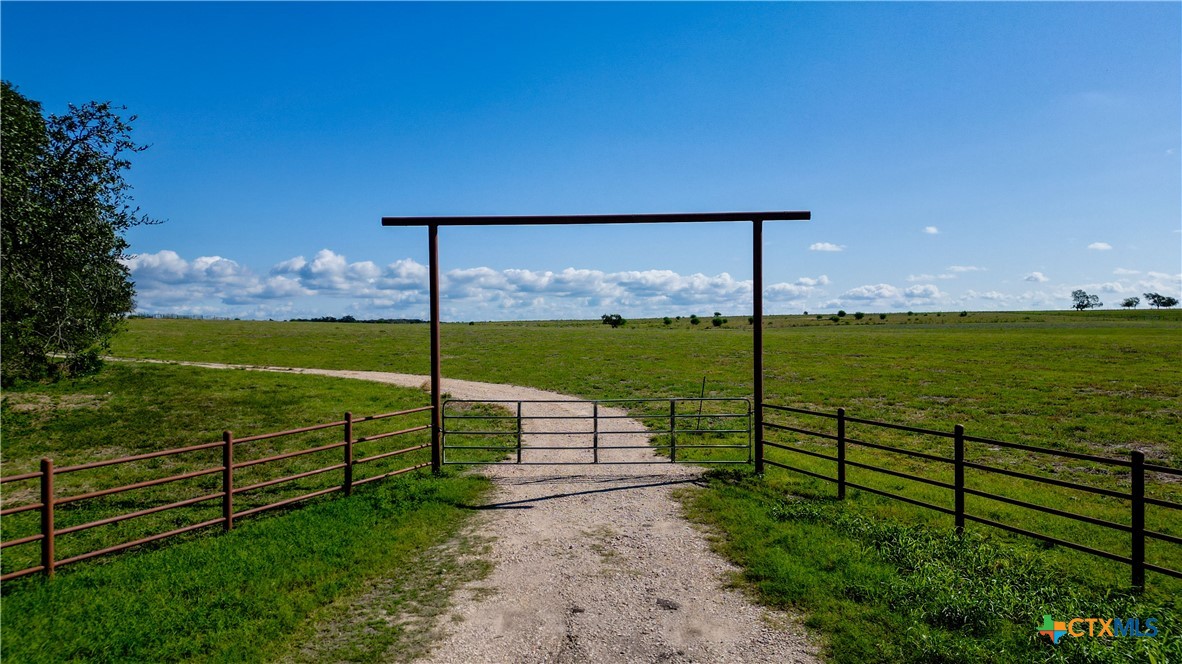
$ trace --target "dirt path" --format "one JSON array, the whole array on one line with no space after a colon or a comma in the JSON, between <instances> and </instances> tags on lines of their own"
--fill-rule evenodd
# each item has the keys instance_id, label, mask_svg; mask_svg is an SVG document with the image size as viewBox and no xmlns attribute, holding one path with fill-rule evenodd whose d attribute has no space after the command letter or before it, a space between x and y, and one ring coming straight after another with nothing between
<instances>
[{"instance_id":1,"label":"dirt path","mask_svg":"<svg viewBox=\"0 0 1182 664\"><path fill-rule=\"evenodd\" d=\"M710 550L706 537L682 518L672 492L693 482L701 469L667 464L632 466L484 466L497 485L492 498L471 523L465 536L492 542L488 556L494 568L488 577L462 585L440 626L443 636L425 662L818 662L816 646L795 617L756 606L725 583L735 568ZM443 390L460 399L570 399L563 395L529 388L445 379ZM580 436L529 435L530 431L588 431L589 419L527 419L525 446L587 446ZM214 368L242 368L354 378L418 388L428 379L422 376L377 372L179 363ZM581 403L526 405L524 414L545 417L587 416L591 408ZM525 460L585 461L589 452L526 451ZM631 419L601 419L601 430L640 431L644 426ZM655 460L650 450L617 450L615 460ZM646 435L612 436L613 444L643 444ZM621 414L601 409L603 415Z\"/></svg>"}]
</instances>

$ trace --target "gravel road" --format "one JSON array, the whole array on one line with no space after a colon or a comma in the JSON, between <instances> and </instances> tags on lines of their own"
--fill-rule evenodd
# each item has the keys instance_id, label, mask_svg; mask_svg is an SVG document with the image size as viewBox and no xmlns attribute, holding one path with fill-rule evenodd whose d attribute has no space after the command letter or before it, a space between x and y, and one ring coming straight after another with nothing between
<instances>
[{"instance_id":1,"label":"gravel road","mask_svg":"<svg viewBox=\"0 0 1182 664\"><path fill-rule=\"evenodd\" d=\"M626 466L596 465L549 466L509 465L482 467L495 483L495 493L471 522L469 534L490 542L491 575L461 587L439 628L444 636L423 661L443 663L512 662L820 662L816 639L807 634L798 617L756 606L741 592L727 587L727 580L737 569L709 549L707 536L683 519L672 491L694 483L701 469L670 464ZM587 419L527 419L523 446L586 446L591 436L529 434L533 431L590 431L590 407L587 403L525 404L523 415L545 418L579 416ZM570 399L563 395L522 387L445 379L442 388L454 398L481 400ZM363 379L419 388L426 377L380 372L264 367L234 367ZM526 451L524 461L588 461L590 451ZM603 460L656 460L651 450L601 452ZM644 426L631 419L600 419L600 430L641 431ZM644 444L646 435L612 435L612 444ZM231 365L184 363L224 369ZM622 414L601 408L601 415Z\"/></svg>"}]
</instances>

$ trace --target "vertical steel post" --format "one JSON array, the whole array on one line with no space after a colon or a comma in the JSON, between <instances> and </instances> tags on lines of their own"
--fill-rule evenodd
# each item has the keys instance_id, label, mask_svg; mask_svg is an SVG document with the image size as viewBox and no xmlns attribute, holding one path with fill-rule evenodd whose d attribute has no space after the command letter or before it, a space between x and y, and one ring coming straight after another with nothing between
<instances>
[{"instance_id":1,"label":"vertical steel post","mask_svg":"<svg viewBox=\"0 0 1182 664\"><path fill-rule=\"evenodd\" d=\"M1145 525L1144 518L1145 512L1144 489L1144 453L1135 450L1130 453L1132 458L1131 479L1131 504L1132 513L1131 517L1132 535L1131 547L1132 585L1137 591L1143 591L1145 584Z\"/></svg>"},{"instance_id":2,"label":"vertical steel post","mask_svg":"<svg viewBox=\"0 0 1182 664\"><path fill-rule=\"evenodd\" d=\"M224 530L230 531L233 526L233 439L231 431L223 431L223 438L223 511L223 518Z\"/></svg>"},{"instance_id":3,"label":"vertical steel post","mask_svg":"<svg viewBox=\"0 0 1182 664\"><path fill-rule=\"evenodd\" d=\"M344 480L343 489L346 495L351 495L353 482L353 445L352 412L346 412L344 416Z\"/></svg>"},{"instance_id":4,"label":"vertical steel post","mask_svg":"<svg viewBox=\"0 0 1182 664\"><path fill-rule=\"evenodd\" d=\"M431 438L431 461L433 473L438 474L441 470L442 459L441 438L442 421L441 404L440 294L439 289L438 234L439 224L428 224L429 244L430 351L431 355L431 397L432 415Z\"/></svg>"},{"instance_id":5,"label":"vertical steel post","mask_svg":"<svg viewBox=\"0 0 1182 664\"><path fill-rule=\"evenodd\" d=\"M764 473L763 424L763 406L764 396L763 373L763 260L762 219L753 219L753 304L754 308L753 319L753 377L755 433L754 441L755 455L755 471L759 474Z\"/></svg>"},{"instance_id":6,"label":"vertical steel post","mask_svg":"<svg viewBox=\"0 0 1182 664\"><path fill-rule=\"evenodd\" d=\"M599 447L598 401L592 401L593 409L592 417L593 421L593 462L597 464L599 463Z\"/></svg>"},{"instance_id":7,"label":"vertical steel post","mask_svg":"<svg viewBox=\"0 0 1182 664\"><path fill-rule=\"evenodd\" d=\"M41 545L41 563L44 575L49 578L54 577L55 557L54 547L55 543L55 520L54 471L52 459L42 458L40 464L41 474L41 532L42 536Z\"/></svg>"},{"instance_id":8,"label":"vertical steel post","mask_svg":"<svg viewBox=\"0 0 1182 664\"><path fill-rule=\"evenodd\" d=\"M520 464L522 461L522 446L523 434L522 411L522 402L518 400L516 411L516 463Z\"/></svg>"},{"instance_id":9,"label":"vertical steel post","mask_svg":"<svg viewBox=\"0 0 1182 664\"><path fill-rule=\"evenodd\" d=\"M955 489L954 506L955 529L958 534L964 534L965 520L964 490L965 486L964 473L964 426L957 424L954 429L954 485Z\"/></svg>"},{"instance_id":10,"label":"vertical steel post","mask_svg":"<svg viewBox=\"0 0 1182 664\"><path fill-rule=\"evenodd\" d=\"M676 463L676 410L675 406L676 402L673 398L669 400L669 422L670 458L670 462Z\"/></svg>"},{"instance_id":11,"label":"vertical steel post","mask_svg":"<svg viewBox=\"0 0 1182 664\"><path fill-rule=\"evenodd\" d=\"M839 501L846 498L846 420L845 408L838 408L837 413L837 488Z\"/></svg>"}]
</instances>

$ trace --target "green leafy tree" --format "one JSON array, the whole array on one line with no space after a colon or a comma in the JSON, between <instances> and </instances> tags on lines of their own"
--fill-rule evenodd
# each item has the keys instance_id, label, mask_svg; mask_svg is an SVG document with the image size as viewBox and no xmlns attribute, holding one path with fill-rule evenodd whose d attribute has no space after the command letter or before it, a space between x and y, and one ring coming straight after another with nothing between
<instances>
[{"instance_id":1,"label":"green leafy tree","mask_svg":"<svg viewBox=\"0 0 1182 664\"><path fill-rule=\"evenodd\" d=\"M601 316L602 324L609 325L614 329L624 325L627 321L618 314L605 314Z\"/></svg>"},{"instance_id":2,"label":"green leafy tree","mask_svg":"<svg viewBox=\"0 0 1182 664\"><path fill-rule=\"evenodd\" d=\"M667 316L663 318L663 323L666 327L667 326L671 325L673 321L674 320Z\"/></svg>"},{"instance_id":3,"label":"green leafy tree","mask_svg":"<svg viewBox=\"0 0 1182 664\"><path fill-rule=\"evenodd\" d=\"M863 312L857 311L859 312L855 312L854 317L856 320L860 320L864 318L865 314Z\"/></svg>"},{"instance_id":4,"label":"green leafy tree","mask_svg":"<svg viewBox=\"0 0 1182 664\"><path fill-rule=\"evenodd\" d=\"M689 320L692 326L693 325L699 325L700 321L699 317L695 314L690 316Z\"/></svg>"},{"instance_id":5,"label":"green leafy tree","mask_svg":"<svg viewBox=\"0 0 1182 664\"><path fill-rule=\"evenodd\" d=\"M132 226L155 222L134 207L123 173L130 168L129 156L146 149L130 139L134 116L124 119L110 102L70 105L67 114L43 116L40 104L23 96L6 80L2 85L2 160L0 175L3 197L0 250L0 326L3 347L2 378L6 385L17 379L83 374L97 370L113 336L134 305L134 289L123 261L128 246L122 235Z\"/></svg>"},{"instance_id":6,"label":"green leafy tree","mask_svg":"<svg viewBox=\"0 0 1182 664\"><path fill-rule=\"evenodd\" d=\"M1136 308L1140 302L1140 298L1133 296L1135 297L1128 297L1122 301L1121 306L1125 308Z\"/></svg>"},{"instance_id":7,"label":"green leafy tree","mask_svg":"<svg viewBox=\"0 0 1182 664\"><path fill-rule=\"evenodd\" d=\"M1179 301L1177 298L1161 295L1155 292L1144 293L1147 302L1156 308L1166 307L1169 308L1177 305Z\"/></svg>"},{"instance_id":8,"label":"green leafy tree","mask_svg":"<svg viewBox=\"0 0 1182 664\"><path fill-rule=\"evenodd\" d=\"M1079 311L1091 308L1098 308L1103 304L1097 295L1090 295L1080 288L1072 292L1073 308Z\"/></svg>"}]
</instances>

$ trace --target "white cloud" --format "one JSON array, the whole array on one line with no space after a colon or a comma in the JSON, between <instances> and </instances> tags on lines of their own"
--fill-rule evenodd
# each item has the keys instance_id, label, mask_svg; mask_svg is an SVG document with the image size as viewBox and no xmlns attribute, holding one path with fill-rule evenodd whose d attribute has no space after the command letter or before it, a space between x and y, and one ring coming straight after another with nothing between
<instances>
[{"instance_id":1,"label":"white cloud","mask_svg":"<svg viewBox=\"0 0 1182 664\"><path fill-rule=\"evenodd\" d=\"M1094 242L1089 244L1087 248L1091 250L1107 251L1112 249L1111 245L1105 242Z\"/></svg>"},{"instance_id":2,"label":"white cloud","mask_svg":"<svg viewBox=\"0 0 1182 664\"><path fill-rule=\"evenodd\" d=\"M817 242L809 246L809 251L838 252L844 251L845 247L844 245L839 245L827 242Z\"/></svg>"},{"instance_id":3,"label":"white cloud","mask_svg":"<svg viewBox=\"0 0 1182 664\"><path fill-rule=\"evenodd\" d=\"M1141 271L1122 268L1116 268L1112 274L1124 276L1135 275L1141 274Z\"/></svg>"},{"instance_id":4,"label":"white cloud","mask_svg":"<svg viewBox=\"0 0 1182 664\"><path fill-rule=\"evenodd\" d=\"M934 235L939 233L939 229L934 226L927 226L922 230L926 234L930 234Z\"/></svg>"},{"instance_id":5,"label":"white cloud","mask_svg":"<svg viewBox=\"0 0 1182 664\"><path fill-rule=\"evenodd\" d=\"M983 301L988 302L992 305L999 303L1010 303L1017 299L1015 296L995 290L980 292L971 289L965 292L964 296L960 299L961 303L976 301Z\"/></svg>"},{"instance_id":6,"label":"white cloud","mask_svg":"<svg viewBox=\"0 0 1182 664\"><path fill-rule=\"evenodd\" d=\"M959 273L986 271L986 268L975 266L952 265L947 268L950 272Z\"/></svg>"},{"instance_id":7,"label":"white cloud","mask_svg":"<svg viewBox=\"0 0 1182 664\"><path fill-rule=\"evenodd\" d=\"M911 300L921 299L926 300L935 299L943 296L943 294L936 285L930 284L910 286L904 290L903 294L906 299Z\"/></svg>"},{"instance_id":8,"label":"white cloud","mask_svg":"<svg viewBox=\"0 0 1182 664\"><path fill-rule=\"evenodd\" d=\"M838 302L847 301L869 303L888 308L930 303L946 297L935 284L919 284L902 289L890 284L880 283L860 286L846 291L837 300Z\"/></svg>"},{"instance_id":9,"label":"white cloud","mask_svg":"<svg viewBox=\"0 0 1182 664\"><path fill-rule=\"evenodd\" d=\"M901 292L899 289L889 284L882 283L870 285L863 285L847 291L841 295L842 299L861 301L867 301L893 299L900 298Z\"/></svg>"},{"instance_id":10,"label":"white cloud","mask_svg":"<svg viewBox=\"0 0 1182 664\"><path fill-rule=\"evenodd\" d=\"M913 282L939 280L948 280L957 278L955 274L944 273L937 275L928 274L910 275L905 279L909 282Z\"/></svg>"},{"instance_id":11,"label":"white cloud","mask_svg":"<svg viewBox=\"0 0 1182 664\"><path fill-rule=\"evenodd\" d=\"M1050 280L1041 272L1036 271L1032 272L1024 278L1024 281L1031 282L1044 283Z\"/></svg>"},{"instance_id":12,"label":"white cloud","mask_svg":"<svg viewBox=\"0 0 1182 664\"><path fill-rule=\"evenodd\" d=\"M251 306L264 317L272 317L281 305L289 311L310 311L312 315L338 314L343 306L359 317L426 317L428 269L408 257L381 267L370 261L349 262L346 257L324 248L310 260L300 255L276 264L264 278L228 259L207 256L188 262L172 251L139 256L127 261L138 289L139 310L145 312L214 313L239 316L244 307ZM597 270L569 268L558 272L521 269L497 270L484 266L450 270L440 276L445 315L454 319L495 318L586 318L603 308L631 316L718 311L751 311L753 283L727 274L681 274L668 270L648 270L607 273ZM831 282L827 274L767 285L764 295L769 303L799 305Z\"/></svg>"}]
</instances>

